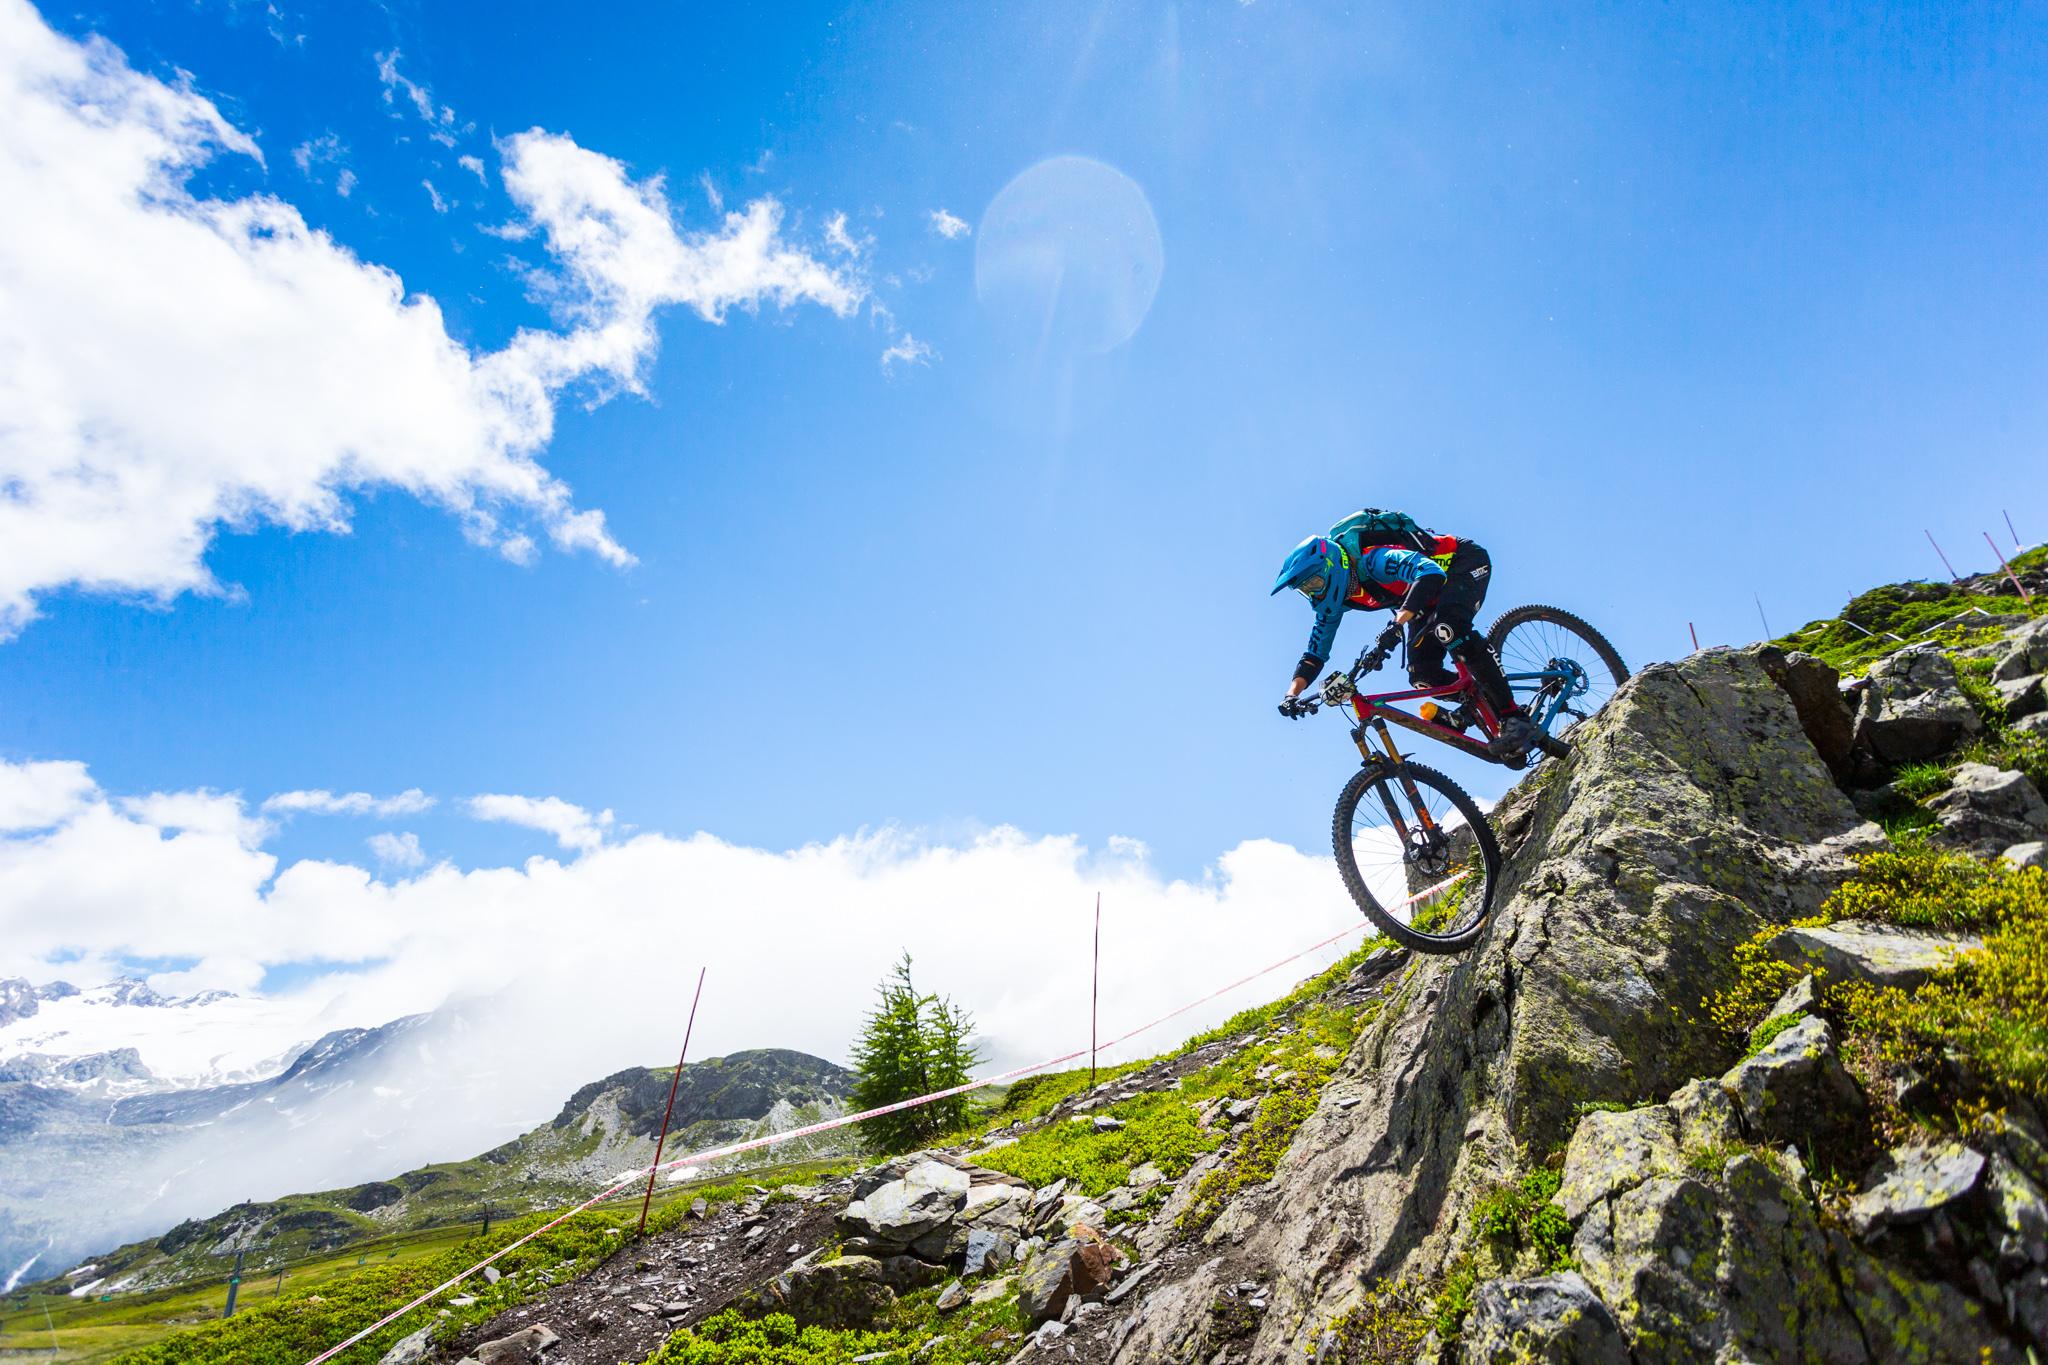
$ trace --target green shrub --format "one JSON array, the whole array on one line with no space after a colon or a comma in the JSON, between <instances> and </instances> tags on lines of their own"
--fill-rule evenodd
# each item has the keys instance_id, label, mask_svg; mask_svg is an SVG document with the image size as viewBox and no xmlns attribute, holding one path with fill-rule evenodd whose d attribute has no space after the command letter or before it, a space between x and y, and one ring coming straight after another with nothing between
<instances>
[{"instance_id":1,"label":"green shrub","mask_svg":"<svg viewBox=\"0 0 2048 1365\"><path fill-rule=\"evenodd\" d=\"M1807 1016L1802 1013L1789 1013L1765 1020L1750 1031L1745 1059L1756 1057L1766 1049L1778 1036L1792 1028Z\"/></svg>"},{"instance_id":2,"label":"green shrub","mask_svg":"<svg viewBox=\"0 0 2048 1365\"><path fill-rule=\"evenodd\" d=\"M981 1365L1010 1358L1023 1325L1012 1299L964 1308L941 1319L934 1306L937 1290L924 1290L900 1300L872 1330L801 1327L783 1313L751 1318L729 1309L671 1337L643 1365L846 1365L876 1357L906 1361L913 1358L928 1365Z\"/></svg>"},{"instance_id":3,"label":"green shrub","mask_svg":"<svg viewBox=\"0 0 2048 1365\"><path fill-rule=\"evenodd\" d=\"M1418 1348L1436 1324L1437 1305L1442 1295L1432 1295L1425 1287L1405 1280L1373 1286L1359 1305L1329 1325L1333 1343L1325 1365L1406 1365L1415 1358Z\"/></svg>"},{"instance_id":4,"label":"green shrub","mask_svg":"<svg viewBox=\"0 0 2048 1365\"><path fill-rule=\"evenodd\" d=\"M1871 1043L1882 1060L1939 1073L1947 1060L1958 1062L1960 1089L1993 1103L2014 1095L2039 1103L2048 1100L2048 870L1988 868L1983 882L1972 890L1975 905L1995 907L1981 949L1959 953L1952 965L1912 992L1848 984L1834 994L1848 1029Z\"/></svg>"},{"instance_id":5,"label":"green shrub","mask_svg":"<svg viewBox=\"0 0 2048 1365\"><path fill-rule=\"evenodd\" d=\"M1914 802L1920 802L1948 788L1953 780L1950 768L1932 761L1905 765L1893 775L1891 785L1896 792Z\"/></svg>"},{"instance_id":6,"label":"green shrub","mask_svg":"<svg viewBox=\"0 0 2048 1365\"><path fill-rule=\"evenodd\" d=\"M1122 1120L1123 1128L1099 1132L1090 1121L1051 1122L1011 1143L976 1157L977 1164L1014 1175L1038 1187L1065 1177L1091 1196L1100 1196L1126 1183L1131 1169L1150 1161L1172 1179L1178 1179L1201 1154L1214 1148L1221 1139L1204 1131L1196 1121L1194 1106L1172 1092L1142 1095L1101 1112Z\"/></svg>"}]
</instances>

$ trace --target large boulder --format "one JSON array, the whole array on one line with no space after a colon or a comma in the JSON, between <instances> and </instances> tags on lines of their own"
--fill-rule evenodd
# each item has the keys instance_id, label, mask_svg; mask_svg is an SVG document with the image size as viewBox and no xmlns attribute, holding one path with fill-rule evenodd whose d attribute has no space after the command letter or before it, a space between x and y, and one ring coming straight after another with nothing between
<instances>
[{"instance_id":1,"label":"large boulder","mask_svg":"<svg viewBox=\"0 0 2048 1365\"><path fill-rule=\"evenodd\" d=\"M1536 1365L1632 1365L1631 1352L1612 1313L1579 1274L1568 1273L1521 1280L1491 1280L1479 1286L1462 1334L1464 1358L1476 1362L1506 1361Z\"/></svg>"},{"instance_id":2,"label":"large boulder","mask_svg":"<svg viewBox=\"0 0 2048 1365\"><path fill-rule=\"evenodd\" d=\"M1325 1325L1353 1308L1359 1284L1436 1276L1463 1245L1475 1202L1521 1169L1524 1156L1566 1143L1588 1104L1668 1094L1698 1076L1720 1076L1741 1050L1699 1019L1699 1003L1734 985L1734 950L1764 927L1811 916L1851 869L1850 856L1884 847L1882 831L1860 818L1822 761L1791 699L1754 651L1708 649L1678 662L1643 667L1573 737L1573 754L1511 793L1494 812L1509 841L1490 922L1470 952L1454 958L1411 958L1267 1181L1234 1197L1203 1236L1229 1257L1147 1288L1145 1312L1114 1354L1120 1363L1176 1358L1195 1348L1236 1265L1270 1267L1270 1307L1234 1353L1259 1361L1311 1356Z\"/></svg>"},{"instance_id":3,"label":"large boulder","mask_svg":"<svg viewBox=\"0 0 2048 1365\"><path fill-rule=\"evenodd\" d=\"M1668 1107L1657 1105L1621 1112L1594 1112L1579 1124L1568 1146L1556 1202L1569 1219L1577 1220L1590 1208L1652 1177L1682 1174L1684 1168L1675 1116Z\"/></svg>"},{"instance_id":4,"label":"large boulder","mask_svg":"<svg viewBox=\"0 0 2048 1365\"><path fill-rule=\"evenodd\" d=\"M1925 646L1901 650L1872 666L1855 721L1855 743L1885 764L1894 765L1935 758L1982 731L1982 723L1959 686L1954 664L1940 648Z\"/></svg>"},{"instance_id":5,"label":"large boulder","mask_svg":"<svg viewBox=\"0 0 2048 1365\"><path fill-rule=\"evenodd\" d=\"M965 1203L972 1183L968 1174L950 1165L932 1160L924 1160L910 1166L901 1177L876 1185L848 1204L840 1216L842 1227L852 1235L863 1237L878 1247L907 1247L946 1224Z\"/></svg>"},{"instance_id":6,"label":"large boulder","mask_svg":"<svg viewBox=\"0 0 2048 1365\"><path fill-rule=\"evenodd\" d=\"M2024 773L1967 762L1959 768L1949 789L1927 803L1941 825L1935 842L1985 858L1997 857L2007 847L2048 838L2048 804Z\"/></svg>"},{"instance_id":7,"label":"large boulder","mask_svg":"<svg viewBox=\"0 0 2048 1365\"><path fill-rule=\"evenodd\" d=\"M1060 1317L1073 1291L1072 1260L1079 1247L1078 1242L1067 1238L1035 1252L1024 1261L1016 1276L1019 1308L1030 1325Z\"/></svg>"},{"instance_id":8,"label":"large boulder","mask_svg":"<svg viewBox=\"0 0 2048 1365\"><path fill-rule=\"evenodd\" d=\"M1848 1213L1852 1224L1864 1237L1886 1227L1918 1222L1969 1197L1977 1188L1987 1165L1984 1155L1958 1142L1917 1143L1892 1151L1875 1169L1862 1190L1850 1203Z\"/></svg>"}]
</instances>

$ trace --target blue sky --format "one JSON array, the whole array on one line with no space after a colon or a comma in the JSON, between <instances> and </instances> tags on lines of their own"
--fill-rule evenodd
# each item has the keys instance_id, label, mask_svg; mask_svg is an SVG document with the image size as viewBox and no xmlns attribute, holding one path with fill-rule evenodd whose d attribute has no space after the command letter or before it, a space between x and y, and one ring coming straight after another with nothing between
<instances>
[{"instance_id":1,"label":"blue sky","mask_svg":"<svg viewBox=\"0 0 2048 1365\"><path fill-rule=\"evenodd\" d=\"M141 75L190 86L263 156L219 154L190 181L196 197L271 196L441 310L450 337L480 356L563 322L560 269L507 195L508 140L536 128L652 179L685 236L772 195L791 246L859 287L859 305L733 306L714 324L687 305L657 304L635 394L602 373L566 384L534 459L636 562L542 542L525 564L474 541L445 506L388 483L342 486L348 529L287 529L259 511L216 527L203 562L225 590L148 598L53 577L0 657L0 758L81 761L106 792L424 791L442 804L402 823L430 858L488 867L557 848L544 833L460 816L469 793L551 796L637 829L780 850L894 824L961 841L988 827L1146 843L1161 876L1196 878L1228 849L1265 837L1317 854L1350 759L1336 726L1289 726L1272 712L1310 624L1300 601L1266 596L1283 552L1361 503L1399 506L1494 553L1493 607L1551 601L1601 623L1632 663L1759 634L1755 593L1780 631L1877 582L1936 572L1923 527L1972 570L2007 508L2030 544L2044 521L2043 219L2048 19L2019 7L1579 7L1571 16L1259 4L810 7L320 5L281 1L46 8L58 33L110 40ZM1058 154L1098 159L1143 190L1162 243L1159 290L1130 339L1099 355L1022 339L976 297L975 254L987 205L1013 177ZM297 819L270 836L279 857L366 861L363 822ZM250 395L252 450L292 424ZM1500 773L1435 754L1488 796ZM884 364L907 335L930 354Z\"/></svg>"}]
</instances>

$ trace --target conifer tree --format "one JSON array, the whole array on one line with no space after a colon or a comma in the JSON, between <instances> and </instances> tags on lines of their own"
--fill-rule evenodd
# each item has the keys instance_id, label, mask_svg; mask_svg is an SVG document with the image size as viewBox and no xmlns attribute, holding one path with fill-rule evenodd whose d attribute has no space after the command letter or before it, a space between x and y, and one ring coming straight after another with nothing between
<instances>
[{"instance_id":1,"label":"conifer tree","mask_svg":"<svg viewBox=\"0 0 2048 1365\"><path fill-rule=\"evenodd\" d=\"M878 986L878 1003L864 1023L853 1054L857 1078L851 1094L855 1109L866 1110L965 1083L980 1057L968 1040L974 1026L970 1014L947 999L917 992L907 952ZM862 1127L864 1141L875 1151L888 1154L913 1150L966 1124L968 1109L965 1095L870 1119Z\"/></svg>"}]
</instances>

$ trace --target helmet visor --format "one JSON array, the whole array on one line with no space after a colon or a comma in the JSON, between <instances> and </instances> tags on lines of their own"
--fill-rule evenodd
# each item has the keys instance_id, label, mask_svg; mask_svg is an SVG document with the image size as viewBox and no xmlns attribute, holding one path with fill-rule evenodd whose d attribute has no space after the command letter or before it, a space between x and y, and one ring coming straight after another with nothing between
<instances>
[{"instance_id":1,"label":"helmet visor","mask_svg":"<svg viewBox=\"0 0 2048 1365\"><path fill-rule=\"evenodd\" d=\"M1323 574L1317 573L1303 579L1296 583L1296 588L1304 597L1313 602L1323 594L1327 585L1327 579Z\"/></svg>"}]
</instances>

